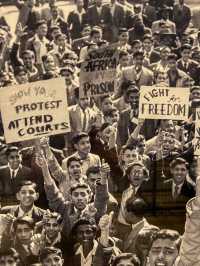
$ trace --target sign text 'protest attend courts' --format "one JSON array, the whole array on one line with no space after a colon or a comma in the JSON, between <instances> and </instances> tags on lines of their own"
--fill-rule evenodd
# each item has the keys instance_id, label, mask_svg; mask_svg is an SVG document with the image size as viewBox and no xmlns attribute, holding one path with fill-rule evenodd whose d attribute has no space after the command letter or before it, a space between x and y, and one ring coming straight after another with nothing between
<instances>
[{"instance_id":1,"label":"sign text 'protest attend courts'","mask_svg":"<svg viewBox=\"0 0 200 266\"><path fill-rule=\"evenodd\" d=\"M140 90L139 114L139 118L156 119L165 119L184 120L188 118L189 102L189 95L190 93L189 88L176 88L166 87L146 86L142 86Z\"/></svg>"},{"instance_id":2,"label":"sign text 'protest attend courts'","mask_svg":"<svg viewBox=\"0 0 200 266\"><path fill-rule=\"evenodd\" d=\"M64 133L70 131L68 111L67 110L67 99L64 78L58 78L49 80L30 83L20 85L16 85L4 88L0 92L0 97L1 99L0 104L5 135L6 141L8 143L15 142L37 138L41 136L47 136Z\"/></svg>"}]
</instances>

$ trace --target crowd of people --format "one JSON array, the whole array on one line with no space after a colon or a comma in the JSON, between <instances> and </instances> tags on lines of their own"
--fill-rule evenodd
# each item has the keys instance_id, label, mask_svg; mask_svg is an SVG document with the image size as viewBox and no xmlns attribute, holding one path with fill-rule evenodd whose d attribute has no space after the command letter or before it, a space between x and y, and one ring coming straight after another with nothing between
<instances>
[{"instance_id":1,"label":"crowd of people","mask_svg":"<svg viewBox=\"0 0 200 266\"><path fill-rule=\"evenodd\" d=\"M195 131L196 109L200 107L200 31L192 23L192 10L183 0L169 0L161 1L143 0L139 1L113 0L104 3L100 0L76 0L72 11L66 13L59 4L52 0L44 5L34 0L15 0L18 11L18 19L14 35L5 15L0 17L0 87L3 87L61 77L65 78L66 94L71 131L66 133L38 139L7 144L4 135L4 126L1 118L0 130L0 266L170 266L200 266L200 178L200 158L194 154L196 142ZM172 87L182 88L190 88L189 115L187 121L154 119L139 119L139 99L141 86ZM82 64L87 60L88 53L94 49L104 48L115 43L118 55L116 74L116 87L114 93L96 97L82 96L79 78Z\"/></svg>"}]
</instances>

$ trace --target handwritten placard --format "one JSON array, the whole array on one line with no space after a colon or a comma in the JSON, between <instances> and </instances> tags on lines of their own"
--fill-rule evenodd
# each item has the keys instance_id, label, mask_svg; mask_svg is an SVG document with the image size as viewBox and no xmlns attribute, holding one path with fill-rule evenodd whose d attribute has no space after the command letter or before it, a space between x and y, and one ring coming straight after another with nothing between
<instances>
[{"instance_id":1,"label":"handwritten placard","mask_svg":"<svg viewBox=\"0 0 200 266\"><path fill-rule=\"evenodd\" d=\"M115 89L116 79L116 74L117 74L116 70L118 62L118 54L117 45L113 44L99 49L95 49L89 52L85 61L81 64L80 81L80 97L97 96L101 96L107 94L113 94Z\"/></svg>"},{"instance_id":2,"label":"handwritten placard","mask_svg":"<svg viewBox=\"0 0 200 266\"><path fill-rule=\"evenodd\" d=\"M67 108L67 98L64 78L56 78L58 79L53 79L18 85L1 88L0 93L0 105L3 124L5 137L7 143L15 142L33 139L43 136L47 136L64 133L70 131L69 118Z\"/></svg>"},{"instance_id":3,"label":"handwritten placard","mask_svg":"<svg viewBox=\"0 0 200 266\"><path fill-rule=\"evenodd\" d=\"M142 86L140 90L139 113L139 118L148 119L166 119L181 120L185 120L188 118L189 104L189 98L190 92L189 88L182 88L166 87L146 86Z\"/></svg>"}]
</instances>

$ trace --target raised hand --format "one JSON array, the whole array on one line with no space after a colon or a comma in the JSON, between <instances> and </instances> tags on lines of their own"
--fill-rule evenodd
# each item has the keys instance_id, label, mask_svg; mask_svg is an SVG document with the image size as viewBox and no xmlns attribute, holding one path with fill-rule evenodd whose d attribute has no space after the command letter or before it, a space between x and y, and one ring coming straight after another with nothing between
<instances>
[{"instance_id":1,"label":"raised hand","mask_svg":"<svg viewBox=\"0 0 200 266\"><path fill-rule=\"evenodd\" d=\"M110 167L108 163L105 163L105 161L103 158L101 168L100 170L101 174L101 184L106 184L107 182L108 176L109 178L110 171Z\"/></svg>"},{"instance_id":2,"label":"raised hand","mask_svg":"<svg viewBox=\"0 0 200 266\"><path fill-rule=\"evenodd\" d=\"M113 211L111 212L109 213L111 214L106 214L103 216L101 218L99 222L99 226L101 230L101 231L105 231L109 230L111 226L114 213Z\"/></svg>"}]
</instances>

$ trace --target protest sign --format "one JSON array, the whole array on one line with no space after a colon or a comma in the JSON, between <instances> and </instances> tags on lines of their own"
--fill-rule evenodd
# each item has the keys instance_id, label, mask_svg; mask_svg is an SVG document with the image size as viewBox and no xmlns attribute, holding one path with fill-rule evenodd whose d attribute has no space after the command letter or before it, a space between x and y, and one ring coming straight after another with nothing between
<instances>
[{"instance_id":1,"label":"protest sign","mask_svg":"<svg viewBox=\"0 0 200 266\"><path fill-rule=\"evenodd\" d=\"M164 119L181 120L185 120L188 118L189 104L189 98L190 92L189 88L168 87L150 86L142 86L140 89L139 113L139 118L146 119Z\"/></svg>"},{"instance_id":2,"label":"protest sign","mask_svg":"<svg viewBox=\"0 0 200 266\"><path fill-rule=\"evenodd\" d=\"M27 140L35 139L43 136L47 136L64 133L70 131L69 118L67 110L67 98L64 78L57 78L44 81L40 81L19 85L8 86L0 89L0 105L3 124L5 137L7 143L17 142Z\"/></svg>"},{"instance_id":3,"label":"protest sign","mask_svg":"<svg viewBox=\"0 0 200 266\"><path fill-rule=\"evenodd\" d=\"M200 108L197 108L196 111L195 129L195 133L194 144L193 142L194 146L194 155L200 156Z\"/></svg>"},{"instance_id":4,"label":"protest sign","mask_svg":"<svg viewBox=\"0 0 200 266\"><path fill-rule=\"evenodd\" d=\"M116 73L117 73L116 69L118 62L118 57L117 44L112 44L114 45L109 45L105 47L93 50L89 52L85 61L81 64L80 81L80 97L97 96L101 96L106 94L110 94L114 93L116 80Z\"/></svg>"}]
</instances>

